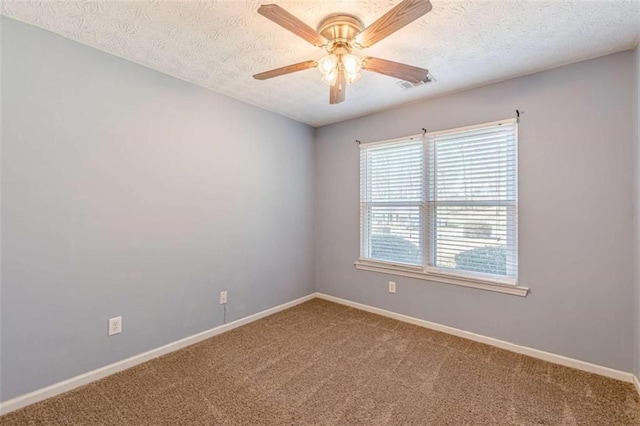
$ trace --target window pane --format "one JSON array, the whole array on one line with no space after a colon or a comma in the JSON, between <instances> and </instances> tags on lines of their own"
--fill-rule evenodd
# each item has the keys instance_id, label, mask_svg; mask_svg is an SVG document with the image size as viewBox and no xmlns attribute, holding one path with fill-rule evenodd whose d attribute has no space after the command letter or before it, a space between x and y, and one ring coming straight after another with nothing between
<instances>
[{"instance_id":1,"label":"window pane","mask_svg":"<svg viewBox=\"0 0 640 426\"><path fill-rule=\"evenodd\" d=\"M495 206L437 206L435 210L436 219L435 228L435 266L457 269L462 271L477 272L504 276L508 275L507 260L507 252L514 249L507 234L510 228L508 221L509 212L513 210L513 207Z\"/></svg>"},{"instance_id":2,"label":"window pane","mask_svg":"<svg viewBox=\"0 0 640 426\"><path fill-rule=\"evenodd\" d=\"M434 169L435 197L438 202L455 201L466 203L487 201L491 202L502 201L515 201L516 169L516 154L515 135L511 126L496 126L500 131L491 129L460 133L455 137L446 135L436 138L432 149L435 165Z\"/></svg>"},{"instance_id":3,"label":"window pane","mask_svg":"<svg viewBox=\"0 0 640 426\"><path fill-rule=\"evenodd\" d=\"M368 226L370 238L370 258L383 261L403 263L415 265L422 265L421 218L421 206L396 207L384 206L373 206L369 209L369 222Z\"/></svg>"},{"instance_id":4,"label":"window pane","mask_svg":"<svg viewBox=\"0 0 640 426\"><path fill-rule=\"evenodd\" d=\"M363 148L363 157L361 161L361 183L362 187L361 202L422 202L424 181L423 148L422 140L419 140L367 148Z\"/></svg>"}]
</instances>

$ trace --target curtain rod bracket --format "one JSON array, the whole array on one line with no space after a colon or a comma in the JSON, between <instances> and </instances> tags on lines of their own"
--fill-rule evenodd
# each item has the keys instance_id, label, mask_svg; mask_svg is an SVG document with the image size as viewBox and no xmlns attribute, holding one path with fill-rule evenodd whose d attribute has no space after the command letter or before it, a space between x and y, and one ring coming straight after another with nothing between
<instances>
[{"instance_id":1,"label":"curtain rod bracket","mask_svg":"<svg viewBox=\"0 0 640 426\"><path fill-rule=\"evenodd\" d=\"M354 141L359 145L361 144L361 141L359 140Z\"/></svg>"},{"instance_id":2,"label":"curtain rod bracket","mask_svg":"<svg viewBox=\"0 0 640 426\"><path fill-rule=\"evenodd\" d=\"M422 132L423 136L427 133L427 129L426 128L422 128Z\"/></svg>"},{"instance_id":3,"label":"curtain rod bracket","mask_svg":"<svg viewBox=\"0 0 640 426\"><path fill-rule=\"evenodd\" d=\"M519 124L519 122L521 114L524 114L524 111L521 112L519 109L516 109L516 119Z\"/></svg>"}]
</instances>

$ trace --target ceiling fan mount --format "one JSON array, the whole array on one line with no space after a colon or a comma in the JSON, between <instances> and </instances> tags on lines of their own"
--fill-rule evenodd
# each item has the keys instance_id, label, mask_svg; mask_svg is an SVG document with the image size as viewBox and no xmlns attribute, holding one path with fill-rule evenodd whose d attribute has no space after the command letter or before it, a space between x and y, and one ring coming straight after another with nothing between
<instances>
[{"instance_id":1,"label":"ceiling fan mount","mask_svg":"<svg viewBox=\"0 0 640 426\"><path fill-rule=\"evenodd\" d=\"M352 53L354 49L366 49L427 13L433 8L429 0L404 0L367 27L354 15L343 13L330 14L321 21L315 30L282 8L274 4L259 6L258 13L316 46L325 49L329 54L318 60L309 60L257 74L252 77L263 80L311 68L318 68L322 75L322 80L330 86L330 104L338 104L345 100L346 86L360 79L360 70L366 70L390 76L416 84L427 81L430 72L426 69L373 57L361 58Z\"/></svg>"},{"instance_id":2,"label":"ceiling fan mount","mask_svg":"<svg viewBox=\"0 0 640 426\"><path fill-rule=\"evenodd\" d=\"M320 22L317 28L318 32L332 44L340 43L349 44L354 41L355 37L364 29L364 24L356 17L350 14L336 13L327 16ZM331 46L329 46L327 50L329 50Z\"/></svg>"}]
</instances>

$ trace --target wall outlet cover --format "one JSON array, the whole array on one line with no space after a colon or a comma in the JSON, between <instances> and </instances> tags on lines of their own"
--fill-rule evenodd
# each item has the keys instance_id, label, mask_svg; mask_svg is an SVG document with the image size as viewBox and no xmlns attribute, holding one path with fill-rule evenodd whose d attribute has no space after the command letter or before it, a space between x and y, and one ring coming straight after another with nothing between
<instances>
[{"instance_id":1,"label":"wall outlet cover","mask_svg":"<svg viewBox=\"0 0 640 426\"><path fill-rule=\"evenodd\" d=\"M109 319L108 325L108 335L110 336L121 333L122 329L122 318L121 316Z\"/></svg>"},{"instance_id":2,"label":"wall outlet cover","mask_svg":"<svg viewBox=\"0 0 640 426\"><path fill-rule=\"evenodd\" d=\"M388 289L389 293L395 294L396 292L396 283L392 281L389 281L388 285Z\"/></svg>"}]
</instances>

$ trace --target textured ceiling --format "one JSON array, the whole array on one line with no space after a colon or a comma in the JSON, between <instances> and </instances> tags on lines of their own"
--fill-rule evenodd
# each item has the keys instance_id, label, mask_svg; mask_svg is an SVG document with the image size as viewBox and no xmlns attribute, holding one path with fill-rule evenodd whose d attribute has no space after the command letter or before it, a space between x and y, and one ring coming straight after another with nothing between
<instances>
[{"instance_id":1,"label":"textured ceiling","mask_svg":"<svg viewBox=\"0 0 640 426\"><path fill-rule=\"evenodd\" d=\"M371 48L359 52L360 56L374 56L428 68L438 81L407 90L400 89L396 79L368 72L356 83L348 87L346 103L329 106L329 91L317 70L312 69L264 81L254 80L251 76L255 73L309 59L319 59L324 52L257 14L261 2L241 0L211 1L22 1L2 0L2 14L51 31L85 44L238 99L315 126L340 121L397 105L534 72L633 47L637 42L640 23L640 0L618 1L532 1L432 0L434 10ZM263 3L277 3L313 27L326 15L337 12L353 13L368 25L401 0L330 1L268 0Z\"/></svg>"}]
</instances>

